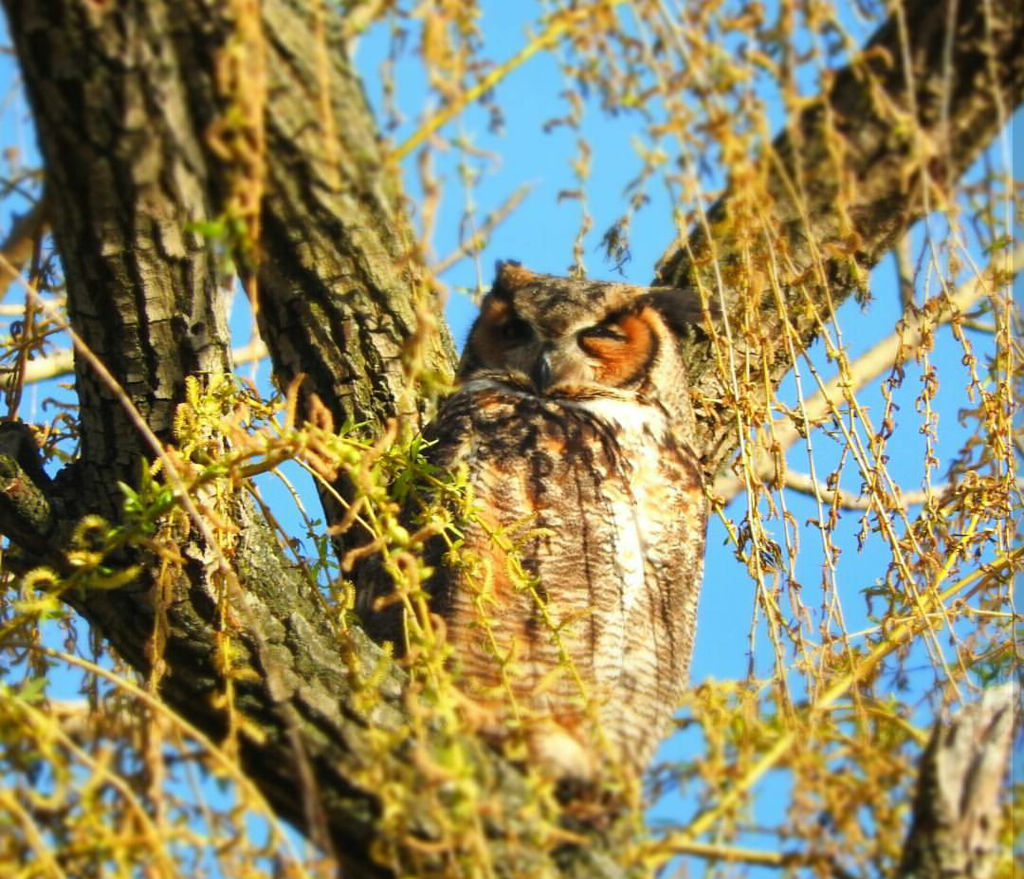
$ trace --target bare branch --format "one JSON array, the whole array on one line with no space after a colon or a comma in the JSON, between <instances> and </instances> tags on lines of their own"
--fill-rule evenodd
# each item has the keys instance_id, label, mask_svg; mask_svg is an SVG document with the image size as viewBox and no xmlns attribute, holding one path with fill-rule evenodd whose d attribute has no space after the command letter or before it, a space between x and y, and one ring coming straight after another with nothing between
<instances>
[{"instance_id":1,"label":"bare branch","mask_svg":"<svg viewBox=\"0 0 1024 879\"><path fill-rule=\"evenodd\" d=\"M805 401L801 414L812 427L838 414L841 404L869 382L893 367L900 356L906 359L914 356L936 327L961 318L978 300L992 293L989 281L983 277L970 280L941 302L939 310L905 314L901 319L897 331L878 343L850 364L847 373L836 376ZM778 445L778 456L763 448L753 454L755 476L763 483L773 483L781 478L774 462L800 440L803 434L803 424L793 420L774 425L774 438ZM724 472L714 483L714 493L727 502L741 492L746 485L742 476ZM1024 267L1024 245L1017 245L1010 257L1010 271L1015 277Z\"/></svg>"},{"instance_id":2,"label":"bare branch","mask_svg":"<svg viewBox=\"0 0 1024 879\"><path fill-rule=\"evenodd\" d=\"M896 276L900 302L903 310L906 311L914 305L915 299L915 274L912 263L910 235L906 233L896 245L893 250L895 261Z\"/></svg>"},{"instance_id":3,"label":"bare branch","mask_svg":"<svg viewBox=\"0 0 1024 879\"><path fill-rule=\"evenodd\" d=\"M464 242L455 250L440 260L431 267L434 275L440 275L447 271L466 257L477 253L485 247L488 239L495 229L514 212L527 196L532 188L532 184L526 184L516 189L501 205L488 215L470 240Z\"/></svg>"},{"instance_id":4,"label":"bare branch","mask_svg":"<svg viewBox=\"0 0 1024 879\"><path fill-rule=\"evenodd\" d=\"M855 510L871 510L877 503L869 496L840 489L830 489L815 481L810 475L786 469L783 482L785 487L814 498L830 505L835 505L842 509ZM948 484L934 486L928 490L918 490L899 493L897 500L903 508L928 503L931 498L942 504L952 487ZM1024 487L1024 480L1017 480L1018 488Z\"/></svg>"},{"instance_id":5,"label":"bare branch","mask_svg":"<svg viewBox=\"0 0 1024 879\"><path fill-rule=\"evenodd\" d=\"M829 489L817 482L808 474L797 472L787 469L784 475L784 487L815 498L825 503L849 510L864 510L871 509L874 503L870 497L840 489ZM936 486L930 491L918 491L902 493L899 497L904 507L925 503L931 497L941 498L948 489L948 485Z\"/></svg>"},{"instance_id":6,"label":"bare branch","mask_svg":"<svg viewBox=\"0 0 1024 879\"><path fill-rule=\"evenodd\" d=\"M926 210L925 190L960 177L1008 120L1007 108L1016 105L1024 82L1024 18L1009 7L985 2L937 3L932 0L904 0L851 64L831 74L826 91L797 113L763 159L765 216L742 202L743 187L727 191L685 242L673 246L662 259L655 283L676 286L700 283L723 306L731 324L746 327L742 356L748 392L760 397L794 367L793 359L815 338L836 307L863 284L867 273ZM722 344L736 348L737 339L693 339L688 350L693 388L699 397L711 401L729 401L735 389L717 362ZM729 459L739 440L734 405L711 405L700 419L703 453L712 474ZM937 152L914 150L914 141L940 144Z\"/></svg>"},{"instance_id":7,"label":"bare branch","mask_svg":"<svg viewBox=\"0 0 1024 879\"><path fill-rule=\"evenodd\" d=\"M74 363L72 350L68 349L27 362L24 376L24 385L57 378L72 373ZM261 360L268 356L268 352L262 340L254 337L248 344L232 349L232 361L236 366Z\"/></svg>"},{"instance_id":8,"label":"bare branch","mask_svg":"<svg viewBox=\"0 0 1024 879\"><path fill-rule=\"evenodd\" d=\"M445 331L427 332L437 307L405 209L398 169L382 145L360 84L341 45L352 33L327 33L321 4L276 0L258 4L171 3L83 4L77 0L3 0L34 110L52 196L53 228L67 277L69 323L84 341L75 360L83 443L82 462L64 471L53 491L67 515L20 515L32 527L12 535L32 551L53 526L58 533L40 552L62 553L77 518L98 510L115 523L122 508L121 484L137 481L140 461L173 444L187 379L224 375L231 367L217 253L200 227L235 230L233 241L279 381L330 413L334 425L356 421L378 428L400 415L414 423L422 410L408 353L422 341L425 368L442 374L454 359ZM322 595L288 557L241 491L220 514L231 531L232 576L223 570L218 542L199 522L173 522L184 561L165 576L142 549L135 582L65 597L126 660L159 687L159 696L212 739L236 745L247 772L280 814L340 854L348 876L377 878L386 872L374 855L383 837L378 779L422 778L405 729L420 718L402 672L356 628L340 631L324 612ZM830 177L803 208L786 199L785 184L822 162L821 105L794 120L807 155L784 137L775 144L779 220L800 273L814 265L807 252L829 247L844 255L829 262L827 281L844 295L853 285L848 261L867 268L919 212L917 174L958 175L1000 122L991 93L1011 89L1022 74L1013 27L967 3L958 4L970 41L956 49L953 115L962 125L948 161L927 170L907 162L903 143L869 98L879 84L900 108L908 80L943 66L944 9L928 0L906 0L907 12L922 19L912 50L914 73L903 69L891 19L856 66L839 73L826 100L848 141L851 166L834 170L866 181L856 232L864 246L850 258L852 238L836 228ZM495 808L482 816L480 841L499 875L621 876L632 843L611 838L552 850L534 842L551 829L523 804L536 801L518 772L475 742L458 740L456 752L480 761ZM727 458L735 427L705 345L695 339L691 351L697 390L710 404L706 424L709 467ZM809 712L823 712L933 622L924 612L895 629L824 690ZM703 833L781 759L800 734L795 725L690 830ZM49 504L49 488L17 446L5 450L9 488L29 480ZM416 832L385 840L405 855L430 857L430 814L408 819ZM793 365L778 333L765 347L766 388ZM690 255L706 256L698 233L685 254L669 255L661 274L669 281L688 274ZM586 10L553 17L530 51L552 45ZM793 329L803 345L817 332L826 303L818 298ZM762 313L773 331L788 319L781 305L765 300ZM975 581L966 578L939 595L936 603L963 595ZM259 76L223 81L235 65L251 65ZM936 133L931 106L918 121L924 139ZM723 262L738 259L738 248L717 241ZM825 417L834 407L825 392L816 417ZM935 82L921 75L922 95Z\"/></svg>"}]
</instances>

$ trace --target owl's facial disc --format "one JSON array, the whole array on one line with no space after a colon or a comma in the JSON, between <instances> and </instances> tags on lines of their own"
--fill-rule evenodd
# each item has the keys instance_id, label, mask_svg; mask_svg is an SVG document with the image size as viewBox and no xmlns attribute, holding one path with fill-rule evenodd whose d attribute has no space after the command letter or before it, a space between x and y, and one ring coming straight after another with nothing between
<instances>
[{"instance_id":1,"label":"owl's facial disc","mask_svg":"<svg viewBox=\"0 0 1024 879\"><path fill-rule=\"evenodd\" d=\"M484 301L480 317L471 334L467 361L469 372L479 369L499 370L529 382L538 395L557 395L586 385L592 394L603 386L622 391L636 386L647 374L659 351L659 335L654 328L661 325L659 315L650 305L635 302L628 307L607 312L594 324L594 314L573 313L566 308L554 316L546 309L537 309L532 301L512 301L502 296L489 296Z\"/></svg>"},{"instance_id":2,"label":"owl's facial disc","mask_svg":"<svg viewBox=\"0 0 1024 879\"><path fill-rule=\"evenodd\" d=\"M485 298L469 339L460 372L462 379L488 372L493 380L505 375L514 387L530 386L539 396L596 396L605 391L614 396L635 391L649 378L658 361L661 341L671 336L663 316L662 298L680 291L664 291L603 282L590 282L535 274L515 264L502 264L491 292Z\"/></svg>"},{"instance_id":3,"label":"owl's facial disc","mask_svg":"<svg viewBox=\"0 0 1024 879\"><path fill-rule=\"evenodd\" d=\"M559 388L572 388L586 384L592 393L598 385L624 391L633 387L647 375L659 348L658 337L653 328L656 316L649 308L613 314L597 324L572 327L562 334L545 337L542 330L535 341L531 338L525 340L523 349L519 353L522 358L534 357L525 370L538 394L558 393Z\"/></svg>"},{"instance_id":4,"label":"owl's facial disc","mask_svg":"<svg viewBox=\"0 0 1024 879\"><path fill-rule=\"evenodd\" d=\"M659 350L659 341L654 329L654 321L659 319L649 307L614 314L597 325L582 329L577 335L578 345L594 364L595 380L603 384L619 388L627 388L640 381L648 372Z\"/></svg>"}]
</instances>

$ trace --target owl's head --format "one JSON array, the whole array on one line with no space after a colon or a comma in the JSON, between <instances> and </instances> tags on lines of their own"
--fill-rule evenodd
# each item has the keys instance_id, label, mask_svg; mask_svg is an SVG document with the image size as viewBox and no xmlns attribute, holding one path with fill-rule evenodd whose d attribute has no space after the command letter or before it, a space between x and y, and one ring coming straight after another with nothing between
<instances>
[{"instance_id":1,"label":"owl's head","mask_svg":"<svg viewBox=\"0 0 1024 879\"><path fill-rule=\"evenodd\" d=\"M494 286L481 303L481 313L471 329L458 374L463 383L476 377L508 381L542 396L621 396L625 393L661 392L667 384L685 382L676 343L686 324L701 324L705 313L696 291L671 288L638 287L621 283L581 280L534 273L513 262L499 262Z\"/></svg>"}]
</instances>

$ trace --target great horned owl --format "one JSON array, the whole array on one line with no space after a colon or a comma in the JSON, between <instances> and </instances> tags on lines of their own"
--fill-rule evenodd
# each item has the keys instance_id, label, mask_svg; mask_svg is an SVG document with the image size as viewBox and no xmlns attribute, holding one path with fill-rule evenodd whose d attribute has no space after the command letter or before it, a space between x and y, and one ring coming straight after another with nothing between
<instances>
[{"instance_id":1,"label":"great horned owl","mask_svg":"<svg viewBox=\"0 0 1024 879\"><path fill-rule=\"evenodd\" d=\"M458 373L458 385L425 433L434 442L427 454L433 463L453 471L464 469L475 511L463 525L464 540L457 565L435 553L436 572L427 585L434 612L442 617L465 685L474 697L503 705L488 733L497 738L517 727L537 761L558 777L593 777L598 760L611 759L641 772L665 732L687 680L704 554L706 507L700 465L690 444L695 425L685 372L677 351L677 332L704 317L700 299L689 291L560 278L532 273L514 263L499 263L496 280L470 333ZM359 602L372 635L402 642L397 613L372 611L380 587L362 591Z\"/></svg>"}]
</instances>

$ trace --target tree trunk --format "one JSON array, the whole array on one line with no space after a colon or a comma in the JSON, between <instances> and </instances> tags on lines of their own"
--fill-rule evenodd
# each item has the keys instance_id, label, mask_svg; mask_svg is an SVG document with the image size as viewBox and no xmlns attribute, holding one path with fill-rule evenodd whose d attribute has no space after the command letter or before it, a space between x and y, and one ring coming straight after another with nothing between
<instances>
[{"instance_id":1,"label":"tree trunk","mask_svg":"<svg viewBox=\"0 0 1024 879\"><path fill-rule=\"evenodd\" d=\"M979 703L966 706L954 717L936 723L919 767L918 788L910 827L898 873L899 879L988 879L1000 858L1000 791L1010 762L1014 725L1014 697L1012 683L986 690Z\"/></svg>"}]
</instances>

